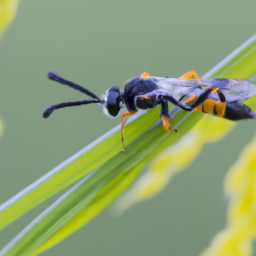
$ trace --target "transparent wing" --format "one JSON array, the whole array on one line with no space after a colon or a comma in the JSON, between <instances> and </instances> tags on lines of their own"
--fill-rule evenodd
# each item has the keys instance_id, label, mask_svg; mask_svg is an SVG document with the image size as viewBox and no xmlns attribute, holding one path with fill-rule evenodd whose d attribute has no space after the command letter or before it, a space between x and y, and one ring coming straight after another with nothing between
<instances>
[{"instance_id":1,"label":"transparent wing","mask_svg":"<svg viewBox=\"0 0 256 256\"><path fill-rule=\"evenodd\" d=\"M233 101L244 101L256 94L256 85L252 82L248 80L238 79L225 79L215 78L217 79L212 79L208 81L212 84L213 87L220 88L223 93L226 97L228 101L232 102Z\"/></svg>"},{"instance_id":2,"label":"transparent wing","mask_svg":"<svg viewBox=\"0 0 256 256\"><path fill-rule=\"evenodd\" d=\"M256 94L256 85L252 82L248 80L238 79L230 79L218 78L207 80L198 81L196 80L188 80L171 78L155 77L149 77L146 79L152 79L157 84L159 88L167 91L172 94L172 96L178 99L193 95L199 95L204 88L213 86L216 88L220 88L223 93L226 97L229 102L238 101L244 101L249 98ZM218 99L217 93L211 93L208 97Z\"/></svg>"},{"instance_id":3,"label":"transparent wing","mask_svg":"<svg viewBox=\"0 0 256 256\"><path fill-rule=\"evenodd\" d=\"M181 96L190 94L192 92L201 91L203 87L208 86L210 86L209 82L205 81L188 80L172 78L157 77L153 77L149 77L145 79L151 79L157 84L158 88L166 91L172 94L172 96L176 98Z\"/></svg>"}]
</instances>

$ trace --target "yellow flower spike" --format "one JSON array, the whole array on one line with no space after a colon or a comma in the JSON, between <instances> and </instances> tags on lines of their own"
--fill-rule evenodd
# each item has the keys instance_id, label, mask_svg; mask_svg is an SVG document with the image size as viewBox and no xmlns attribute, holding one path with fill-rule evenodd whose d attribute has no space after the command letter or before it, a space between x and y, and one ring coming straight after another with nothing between
<instances>
[{"instance_id":1,"label":"yellow flower spike","mask_svg":"<svg viewBox=\"0 0 256 256\"><path fill-rule=\"evenodd\" d=\"M245 185L246 187L246 180L243 179L244 175L245 176L243 171L244 169L244 164L240 163L235 166L233 166L232 170L229 171L226 176L225 187L224 185L226 194L230 196L235 194L239 193L239 189L242 190ZM231 178L226 178L230 176Z\"/></svg>"},{"instance_id":2,"label":"yellow flower spike","mask_svg":"<svg viewBox=\"0 0 256 256\"><path fill-rule=\"evenodd\" d=\"M15 16L17 10L17 6L19 2L19 0L0 0L0 35L2 35L2 34L7 27L13 19Z\"/></svg>"},{"instance_id":3,"label":"yellow flower spike","mask_svg":"<svg viewBox=\"0 0 256 256\"><path fill-rule=\"evenodd\" d=\"M209 116L205 116L191 131L184 136L176 143L164 151L153 159L148 167L148 171L137 180L133 187L117 200L116 204L114 206L114 210L119 214L121 213L139 201L145 200L159 193L169 182L173 174L177 173L185 169L200 153L203 146L206 142L212 142L222 138L224 136L234 127L234 123L226 120Z\"/></svg>"},{"instance_id":4,"label":"yellow flower spike","mask_svg":"<svg viewBox=\"0 0 256 256\"><path fill-rule=\"evenodd\" d=\"M17 9L17 7L19 0L0 0L0 38L4 31L13 19L15 16ZM3 126L1 120L0 121L0 137L2 134L3 130Z\"/></svg>"},{"instance_id":5,"label":"yellow flower spike","mask_svg":"<svg viewBox=\"0 0 256 256\"><path fill-rule=\"evenodd\" d=\"M0 0L0 38L4 31L13 19L16 13L17 7L19 0ZM3 132L3 127L1 119L0 121L0 136L1 136Z\"/></svg>"},{"instance_id":6,"label":"yellow flower spike","mask_svg":"<svg viewBox=\"0 0 256 256\"><path fill-rule=\"evenodd\" d=\"M250 256L252 252L252 248L251 243L247 240L243 240L241 241L238 230L236 230L228 229L217 234L212 243L211 247L204 251L200 256Z\"/></svg>"},{"instance_id":7,"label":"yellow flower spike","mask_svg":"<svg viewBox=\"0 0 256 256\"><path fill-rule=\"evenodd\" d=\"M201 256L215 255L218 256L225 255L240 256L247 256L252 254L251 244L256 235L256 150L255 152L256 144L256 135L251 143L243 150L237 162L229 170L225 180L225 188L226 192L230 198L230 201L228 209L228 216L227 227L218 235L213 240L212 244Z\"/></svg>"},{"instance_id":8,"label":"yellow flower spike","mask_svg":"<svg viewBox=\"0 0 256 256\"><path fill-rule=\"evenodd\" d=\"M3 123L0 117L0 138L2 136L4 128Z\"/></svg>"},{"instance_id":9,"label":"yellow flower spike","mask_svg":"<svg viewBox=\"0 0 256 256\"><path fill-rule=\"evenodd\" d=\"M228 214L228 222L229 226L235 227L239 228L240 232L240 235L242 235L242 237L250 238L255 236L256 232L256 208L255 204L256 200L255 193L255 178L253 182L252 180L249 185L248 183L248 188L246 188L244 192L240 194L235 196L230 203Z\"/></svg>"},{"instance_id":10,"label":"yellow flower spike","mask_svg":"<svg viewBox=\"0 0 256 256\"><path fill-rule=\"evenodd\" d=\"M245 184L247 180L252 178L252 176L256 175L256 149L255 151L256 143L256 135L253 140L243 151L240 156L238 160L230 169L226 176L225 183L225 190L228 195L230 195L236 193L243 188L242 184Z\"/></svg>"},{"instance_id":11,"label":"yellow flower spike","mask_svg":"<svg viewBox=\"0 0 256 256\"><path fill-rule=\"evenodd\" d=\"M17 9L17 7L19 0L0 0L0 38L4 31L11 22L15 16ZM1 120L0 121L0 136L2 135L3 131L3 126Z\"/></svg>"},{"instance_id":12,"label":"yellow flower spike","mask_svg":"<svg viewBox=\"0 0 256 256\"><path fill-rule=\"evenodd\" d=\"M201 149L200 134L198 130L194 130L187 134L171 147L170 147L162 153L155 157L148 168L150 172L163 173L169 170L173 173L181 170L197 156Z\"/></svg>"}]
</instances>

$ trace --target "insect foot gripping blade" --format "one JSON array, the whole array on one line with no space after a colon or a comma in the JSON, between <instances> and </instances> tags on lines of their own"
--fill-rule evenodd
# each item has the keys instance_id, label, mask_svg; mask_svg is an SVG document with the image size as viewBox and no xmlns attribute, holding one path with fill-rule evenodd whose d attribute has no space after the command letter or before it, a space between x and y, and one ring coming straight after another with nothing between
<instances>
[{"instance_id":1,"label":"insect foot gripping blade","mask_svg":"<svg viewBox=\"0 0 256 256\"><path fill-rule=\"evenodd\" d=\"M163 115L161 115L162 120L164 129L167 131L171 130L169 131L177 133L177 129L170 129L171 121L172 120L168 117Z\"/></svg>"},{"instance_id":2,"label":"insect foot gripping blade","mask_svg":"<svg viewBox=\"0 0 256 256\"><path fill-rule=\"evenodd\" d=\"M169 131L170 126L171 122L171 119L169 117L162 115L161 116L162 120L164 129L167 131Z\"/></svg>"},{"instance_id":3,"label":"insect foot gripping blade","mask_svg":"<svg viewBox=\"0 0 256 256\"><path fill-rule=\"evenodd\" d=\"M124 135L124 126L127 120L127 118L123 118L121 125L121 133L122 147L122 152L126 151L125 150L124 141L123 133Z\"/></svg>"},{"instance_id":4,"label":"insect foot gripping blade","mask_svg":"<svg viewBox=\"0 0 256 256\"><path fill-rule=\"evenodd\" d=\"M121 116L123 119L121 123L121 132L122 148L122 152L126 151L125 150L124 141L123 133L124 135L124 127L128 117L132 116L138 112L133 113L129 112L127 112L121 115Z\"/></svg>"}]
</instances>

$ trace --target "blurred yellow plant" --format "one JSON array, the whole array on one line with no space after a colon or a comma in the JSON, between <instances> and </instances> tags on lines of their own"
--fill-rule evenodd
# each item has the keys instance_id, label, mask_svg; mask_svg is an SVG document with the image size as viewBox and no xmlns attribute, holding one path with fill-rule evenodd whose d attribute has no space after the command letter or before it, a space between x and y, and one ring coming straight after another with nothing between
<instances>
[{"instance_id":1,"label":"blurred yellow plant","mask_svg":"<svg viewBox=\"0 0 256 256\"><path fill-rule=\"evenodd\" d=\"M0 0L0 38L1 36L7 27L14 18L16 13L17 7L19 0ZM0 121L0 136L2 135L3 127L1 120Z\"/></svg>"},{"instance_id":2,"label":"blurred yellow plant","mask_svg":"<svg viewBox=\"0 0 256 256\"><path fill-rule=\"evenodd\" d=\"M0 120L0 138L1 136L3 131L3 127L1 119Z\"/></svg>"},{"instance_id":3,"label":"blurred yellow plant","mask_svg":"<svg viewBox=\"0 0 256 256\"><path fill-rule=\"evenodd\" d=\"M170 180L173 175L185 169L200 153L205 143L215 142L225 136L235 125L235 123L227 120L205 115L195 126L192 130L183 137L176 143L162 152L154 158L149 165L147 172L143 174L127 192L117 200L113 208L115 214L120 214L127 209L136 203L149 198L157 194L162 190L163 190Z\"/></svg>"},{"instance_id":4,"label":"blurred yellow plant","mask_svg":"<svg viewBox=\"0 0 256 256\"><path fill-rule=\"evenodd\" d=\"M0 36L1 36L7 27L14 18L16 13L18 2L19 4L19 0L0 0Z\"/></svg>"},{"instance_id":5,"label":"blurred yellow plant","mask_svg":"<svg viewBox=\"0 0 256 256\"><path fill-rule=\"evenodd\" d=\"M218 234L217 234L209 248L202 253L201 256L230 256L228 255L237 256L247 256L252 255L252 241L256 234L256 156L256 134L251 143L244 148L238 160L229 170L226 176L225 183L225 191L229 198L229 202L226 228Z\"/></svg>"}]
</instances>

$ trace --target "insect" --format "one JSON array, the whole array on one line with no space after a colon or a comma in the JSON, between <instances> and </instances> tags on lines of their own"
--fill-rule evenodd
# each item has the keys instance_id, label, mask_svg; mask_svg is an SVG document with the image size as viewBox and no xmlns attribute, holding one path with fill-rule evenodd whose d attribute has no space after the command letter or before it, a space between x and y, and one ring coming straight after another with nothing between
<instances>
[{"instance_id":1,"label":"insect","mask_svg":"<svg viewBox=\"0 0 256 256\"><path fill-rule=\"evenodd\" d=\"M61 103L47 108L43 113L43 118L48 118L52 113L56 109L67 107L96 103L104 107L104 112L112 116L117 116L124 103L128 111L121 115L122 119L121 128L121 136L123 148L122 151L124 151L124 140L123 138L124 128L127 118L135 114L138 109L150 109L155 107L160 104L161 106L160 114L163 124L164 129L168 131L170 128L171 120L169 114L168 101L186 111L190 111L194 110L202 112L235 121L243 119L256 119L256 113L246 106L242 102L256 94L256 85L252 82L248 80L238 79L217 78L208 80L202 80L193 69L177 79L165 77L155 77L151 76L146 72L127 81L125 85L124 93L118 85L114 85L109 88L106 93L104 99L100 99L97 95L79 85L67 80L52 72L48 72L48 78L55 81L73 88L91 97L93 99L80 101ZM174 128L170 130L176 131Z\"/></svg>"}]
</instances>

